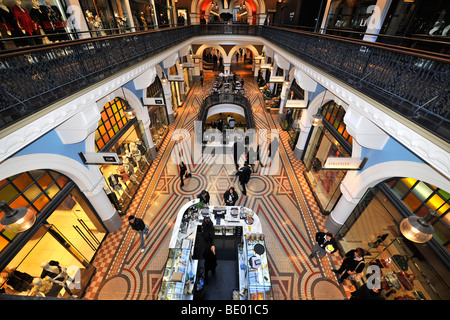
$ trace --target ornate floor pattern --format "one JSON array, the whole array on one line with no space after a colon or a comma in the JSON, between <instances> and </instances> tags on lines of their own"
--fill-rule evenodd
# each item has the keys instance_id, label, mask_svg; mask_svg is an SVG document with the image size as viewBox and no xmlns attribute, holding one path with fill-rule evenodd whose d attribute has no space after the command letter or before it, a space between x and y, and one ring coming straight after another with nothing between
<instances>
[{"instance_id":1,"label":"ornate floor pattern","mask_svg":"<svg viewBox=\"0 0 450 320\"><path fill-rule=\"evenodd\" d=\"M279 300L340 300L348 298L353 288L347 280L340 286L331 269L339 265L340 256L336 253L332 258L328 256L320 260L307 258L311 251L311 243L317 230L324 230L325 217L321 214L302 172L304 168L301 161L294 159L288 143L289 136L279 126L274 115L269 114L265 109L263 100L249 69L241 63L232 64L232 70L237 70L245 79L245 92L252 104L257 129L278 130L281 141L279 165L277 170L258 165L248 184L246 197L241 194L231 157L222 164L222 155L209 155L196 165L190 157L190 138L203 98L207 94L213 79L213 72L206 72L203 88L198 82L194 85L175 121L170 127L166 138L123 219L123 225L120 230L109 235L102 245L93 263L97 270L83 298L94 300L153 300L157 297L168 252L169 241L179 208L199 194L205 188L211 193L211 204L222 204L222 194L231 186L235 186L239 195L237 205L251 207L260 217L266 237L274 299ZM146 250L141 254L138 235L129 227L127 217L132 214L141 217L150 227L150 232L146 239ZM174 157L182 157L188 165L188 171L192 173L192 178L185 180L185 186L181 188Z\"/></svg>"}]
</instances>

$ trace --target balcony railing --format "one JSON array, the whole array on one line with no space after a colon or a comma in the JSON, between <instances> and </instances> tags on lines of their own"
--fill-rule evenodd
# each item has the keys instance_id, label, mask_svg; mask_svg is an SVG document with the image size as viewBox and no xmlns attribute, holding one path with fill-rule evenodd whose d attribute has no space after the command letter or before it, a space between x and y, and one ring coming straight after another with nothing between
<instances>
[{"instance_id":1,"label":"balcony railing","mask_svg":"<svg viewBox=\"0 0 450 320\"><path fill-rule=\"evenodd\" d=\"M314 33L273 27L244 25L220 25L198 25L141 32L72 41L0 54L0 128L4 128L76 92L111 76L124 69L193 37L201 35L224 34L260 36L325 72L346 83L413 122L428 130L446 141L450 143L450 60L448 56L364 41Z\"/></svg>"},{"instance_id":2,"label":"balcony railing","mask_svg":"<svg viewBox=\"0 0 450 320\"><path fill-rule=\"evenodd\" d=\"M254 120L250 102L244 95L236 93L215 93L206 97L203 102L200 113L197 119L202 122L202 127L203 131L205 130L207 123L206 125L207 116L209 108L219 104L233 104L241 106L243 108L246 122L246 129L254 129Z\"/></svg>"}]
</instances>

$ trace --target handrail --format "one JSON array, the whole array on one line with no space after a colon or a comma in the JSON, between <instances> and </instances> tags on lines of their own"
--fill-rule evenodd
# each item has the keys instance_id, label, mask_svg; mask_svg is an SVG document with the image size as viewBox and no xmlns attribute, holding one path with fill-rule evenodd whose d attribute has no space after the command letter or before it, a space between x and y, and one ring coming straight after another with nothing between
<instances>
[{"instance_id":1,"label":"handrail","mask_svg":"<svg viewBox=\"0 0 450 320\"><path fill-rule=\"evenodd\" d=\"M444 55L412 49L331 35L260 25L207 24L175 27L75 40L0 53L0 128L4 128L70 95L139 62L191 38L199 36L219 34L241 34L261 37L295 56L346 83L396 112L400 115L418 124L446 141L450 141L450 108L449 104L450 72L450 58Z\"/></svg>"},{"instance_id":2,"label":"handrail","mask_svg":"<svg viewBox=\"0 0 450 320\"><path fill-rule=\"evenodd\" d=\"M203 102L201 108L198 118L199 121L202 121L202 127L203 131L205 130L207 111L212 107L216 105L225 103L229 103L241 106L244 110L247 128L250 129L254 128L254 122L253 115L250 102L243 94L231 93L214 93L206 97Z\"/></svg>"}]
</instances>

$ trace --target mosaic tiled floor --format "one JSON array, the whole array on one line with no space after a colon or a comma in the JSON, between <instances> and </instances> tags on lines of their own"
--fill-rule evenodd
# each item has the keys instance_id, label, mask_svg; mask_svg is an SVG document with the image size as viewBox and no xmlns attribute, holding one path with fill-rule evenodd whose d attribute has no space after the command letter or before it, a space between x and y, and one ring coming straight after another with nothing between
<instances>
[{"instance_id":1,"label":"mosaic tiled floor","mask_svg":"<svg viewBox=\"0 0 450 320\"><path fill-rule=\"evenodd\" d=\"M340 286L331 269L339 265L340 256L336 253L331 257L309 259L312 239L318 230L322 230L325 221L303 176L303 165L301 161L294 159L288 144L289 136L279 127L275 116L264 110L262 98L249 70L242 63L232 64L232 70L237 70L245 79L245 92L252 104L257 129L277 129L282 142L278 169L270 171L269 167L257 167L248 184L246 197L241 194L233 163L220 164L217 159L220 155L209 155L201 164L187 164L193 178L185 180L185 186L181 188L176 166L172 160L174 154L188 157L187 143L178 143L178 135L192 131L203 98L207 93L213 79L213 72L206 72L203 88L198 82L194 85L162 145L128 211L122 218L124 222L122 228L106 238L93 263L97 270L83 298L94 300L156 300L168 252L168 247L173 225L180 207L205 189L211 193L211 203L220 205L223 192L231 186L236 186L239 196L238 205L252 208L260 217L266 237L274 299L279 300L346 300L353 289L348 279ZM150 227L151 231L146 240L146 251L141 254L138 236L128 225L127 218L132 214L141 217ZM177 139L172 138L175 131Z\"/></svg>"}]
</instances>

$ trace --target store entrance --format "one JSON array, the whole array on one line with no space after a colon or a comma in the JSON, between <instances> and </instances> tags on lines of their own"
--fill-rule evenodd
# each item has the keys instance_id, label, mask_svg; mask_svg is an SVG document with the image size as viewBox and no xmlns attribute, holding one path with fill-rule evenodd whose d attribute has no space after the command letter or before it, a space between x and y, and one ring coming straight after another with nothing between
<instances>
[{"instance_id":1,"label":"store entrance","mask_svg":"<svg viewBox=\"0 0 450 320\"><path fill-rule=\"evenodd\" d=\"M90 262L93 258L106 234L106 230L99 220L78 189L74 188L65 196L59 204L45 220L39 228L2 271L0 278L0 289L2 293L14 295L61 298L81 298L95 270ZM43 271L51 268L42 266L48 263L50 266L59 265L60 269L55 269L58 273L49 274ZM58 279L59 283L52 282L45 275ZM63 274L63 278L55 276Z\"/></svg>"},{"instance_id":2,"label":"store entrance","mask_svg":"<svg viewBox=\"0 0 450 320\"><path fill-rule=\"evenodd\" d=\"M60 232L54 225L47 224L42 226L2 272L2 278L8 278L7 284L3 286L6 294L28 296L62 298L81 297L95 269L71 243ZM45 263L52 265L57 263L66 270L68 277L59 284L53 283L46 278L42 265Z\"/></svg>"}]
</instances>

